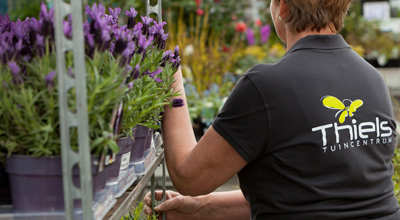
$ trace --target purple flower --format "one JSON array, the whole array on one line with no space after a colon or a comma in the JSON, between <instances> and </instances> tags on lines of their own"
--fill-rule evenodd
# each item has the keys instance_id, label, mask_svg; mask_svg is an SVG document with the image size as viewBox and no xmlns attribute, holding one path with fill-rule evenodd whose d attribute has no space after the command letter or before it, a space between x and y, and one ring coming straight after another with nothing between
<instances>
[{"instance_id":1,"label":"purple flower","mask_svg":"<svg viewBox=\"0 0 400 220\"><path fill-rule=\"evenodd\" d=\"M173 58L175 58L179 57L179 49L180 49L178 45L174 48L174 54Z\"/></svg>"},{"instance_id":2,"label":"purple flower","mask_svg":"<svg viewBox=\"0 0 400 220\"><path fill-rule=\"evenodd\" d=\"M128 64L131 59L131 58L136 46L135 47L135 43L132 41L128 43L126 48L125 49L122 54L123 55L120 61L120 66L124 66Z\"/></svg>"},{"instance_id":3,"label":"purple flower","mask_svg":"<svg viewBox=\"0 0 400 220\"><path fill-rule=\"evenodd\" d=\"M178 57L173 59L172 62L173 62L172 67L176 69L178 69L180 65L180 62L181 60L179 56Z\"/></svg>"},{"instance_id":4,"label":"purple flower","mask_svg":"<svg viewBox=\"0 0 400 220\"><path fill-rule=\"evenodd\" d=\"M68 21L64 20L63 23L64 34L67 38L72 39L72 26L70 22L71 21Z\"/></svg>"},{"instance_id":5,"label":"purple flower","mask_svg":"<svg viewBox=\"0 0 400 220\"><path fill-rule=\"evenodd\" d=\"M112 17L113 18L115 23L118 23L118 17L121 11L121 8L118 7L118 8L113 9L109 7L109 13Z\"/></svg>"},{"instance_id":6,"label":"purple flower","mask_svg":"<svg viewBox=\"0 0 400 220\"><path fill-rule=\"evenodd\" d=\"M135 67L135 68L132 72L130 78L134 77L132 78L135 79L139 78L140 74L140 66L138 63Z\"/></svg>"},{"instance_id":7,"label":"purple flower","mask_svg":"<svg viewBox=\"0 0 400 220\"><path fill-rule=\"evenodd\" d=\"M55 71L52 71L48 73L45 77L46 85L49 89L50 86L50 88L54 87L55 83L54 80L56 73Z\"/></svg>"},{"instance_id":8,"label":"purple flower","mask_svg":"<svg viewBox=\"0 0 400 220\"><path fill-rule=\"evenodd\" d=\"M140 23L137 23L134 27L133 32L137 32L140 31L141 33L143 26L143 24L139 22Z\"/></svg>"},{"instance_id":9,"label":"purple flower","mask_svg":"<svg viewBox=\"0 0 400 220\"><path fill-rule=\"evenodd\" d=\"M18 65L17 66L16 62L9 62L8 64L11 70L11 73L14 75L18 75L20 73L20 69Z\"/></svg>"},{"instance_id":10,"label":"purple flower","mask_svg":"<svg viewBox=\"0 0 400 220\"><path fill-rule=\"evenodd\" d=\"M134 81L130 81L127 85L128 88L131 89L133 88Z\"/></svg>"},{"instance_id":11,"label":"purple flower","mask_svg":"<svg viewBox=\"0 0 400 220\"><path fill-rule=\"evenodd\" d=\"M139 46L139 48L138 53L141 54L145 54L145 49L146 51L147 47L151 45L153 41L153 36L150 36L148 40L146 37L147 36L141 35L140 34L138 42Z\"/></svg>"},{"instance_id":12,"label":"purple flower","mask_svg":"<svg viewBox=\"0 0 400 220\"><path fill-rule=\"evenodd\" d=\"M10 32L14 34L18 39L23 39L25 36L24 25L18 18L17 22L13 23L12 27L11 25L11 30Z\"/></svg>"},{"instance_id":13,"label":"purple flower","mask_svg":"<svg viewBox=\"0 0 400 220\"><path fill-rule=\"evenodd\" d=\"M159 39L161 39L158 45L158 48L162 50L166 49L165 48L166 40L169 34L167 33L168 34L161 33L161 38Z\"/></svg>"},{"instance_id":14,"label":"purple flower","mask_svg":"<svg viewBox=\"0 0 400 220\"><path fill-rule=\"evenodd\" d=\"M180 107L184 106L184 101L181 99L173 99L172 102L172 107Z\"/></svg>"},{"instance_id":15,"label":"purple flower","mask_svg":"<svg viewBox=\"0 0 400 220\"><path fill-rule=\"evenodd\" d=\"M129 18L128 17L128 21L127 25L129 29L133 28L135 25L135 17L137 16L138 12L136 11L135 10L132 6L130 9L130 10L125 12L125 16L126 14Z\"/></svg>"},{"instance_id":16,"label":"purple flower","mask_svg":"<svg viewBox=\"0 0 400 220\"><path fill-rule=\"evenodd\" d=\"M89 17L90 19L95 20L98 18L102 17L105 13L105 8L100 2L98 6L97 5L95 2L92 6L92 8L89 7L91 6L85 6L85 12Z\"/></svg>"},{"instance_id":17,"label":"purple flower","mask_svg":"<svg viewBox=\"0 0 400 220\"><path fill-rule=\"evenodd\" d=\"M153 21L153 23L154 25L150 27L150 33L155 34L160 33L164 33L164 32L163 28L166 23L167 22L157 23L157 21Z\"/></svg>"},{"instance_id":18,"label":"purple flower","mask_svg":"<svg viewBox=\"0 0 400 220\"><path fill-rule=\"evenodd\" d=\"M50 8L50 9L48 12L46 4L42 1L41 5L41 9L39 15L39 19L41 20L45 20L53 22L54 20L54 8Z\"/></svg>"},{"instance_id":19,"label":"purple flower","mask_svg":"<svg viewBox=\"0 0 400 220\"><path fill-rule=\"evenodd\" d=\"M22 39L19 39L15 44L15 48L17 51L21 51L23 48L23 43Z\"/></svg>"},{"instance_id":20,"label":"purple flower","mask_svg":"<svg viewBox=\"0 0 400 220\"><path fill-rule=\"evenodd\" d=\"M48 11L47 12L47 7L45 3L43 1L41 5L41 10L39 15L39 19L42 24L42 26L41 33L46 36L53 36L54 34L54 29L53 25L54 17L54 8L52 8Z\"/></svg>"},{"instance_id":21,"label":"purple flower","mask_svg":"<svg viewBox=\"0 0 400 220\"><path fill-rule=\"evenodd\" d=\"M92 34L88 33L84 36L86 36L86 42L90 45L88 46L94 47L94 38Z\"/></svg>"},{"instance_id":22,"label":"purple flower","mask_svg":"<svg viewBox=\"0 0 400 220\"><path fill-rule=\"evenodd\" d=\"M152 72L148 71L146 71L145 70L144 75L147 75L152 78L156 81L158 82L162 82L162 80L154 76L162 72L162 68L158 68L157 70Z\"/></svg>"},{"instance_id":23,"label":"purple flower","mask_svg":"<svg viewBox=\"0 0 400 220\"><path fill-rule=\"evenodd\" d=\"M262 26L260 30L261 43L263 43L267 42L271 33L271 30L270 25L264 25L266 26Z\"/></svg>"},{"instance_id":24,"label":"purple flower","mask_svg":"<svg viewBox=\"0 0 400 220\"><path fill-rule=\"evenodd\" d=\"M145 17L141 16L141 17L143 24L142 30L142 34L146 36L146 37L149 36L150 32L149 33L150 24L153 20L153 19L149 17Z\"/></svg>"},{"instance_id":25,"label":"purple flower","mask_svg":"<svg viewBox=\"0 0 400 220\"><path fill-rule=\"evenodd\" d=\"M6 30L10 28L11 22L9 17L8 14L3 15L5 16L1 15L0 16L0 33L4 33Z\"/></svg>"},{"instance_id":26,"label":"purple flower","mask_svg":"<svg viewBox=\"0 0 400 220\"><path fill-rule=\"evenodd\" d=\"M71 67L69 67L68 70L67 75L72 78L75 78L75 76L73 72L72 71Z\"/></svg>"},{"instance_id":27,"label":"purple flower","mask_svg":"<svg viewBox=\"0 0 400 220\"><path fill-rule=\"evenodd\" d=\"M19 85L23 84L24 81L20 73L20 69L19 66L15 63L17 62L9 62L8 65L11 70L12 75L13 73L12 80L15 85Z\"/></svg>"},{"instance_id":28,"label":"purple flower","mask_svg":"<svg viewBox=\"0 0 400 220\"><path fill-rule=\"evenodd\" d=\"M113 54L116 56L124 52L128 44L128 39L131 38L129 32L126 28L126 26L124 26L122 27L114 30L115 40L115 44Z\"/></svg>"},{"instance_id":29,"label":"purple flower","mask_svg":"<svg viewBox=\"0 0 400 220\"><path fill-rule=\"evenodd\" d=\"M254 45L255 41L254 33L253 29L249 28L247 28L246 37L247 37L248 45Z\"/></svg>"}]
</instances>

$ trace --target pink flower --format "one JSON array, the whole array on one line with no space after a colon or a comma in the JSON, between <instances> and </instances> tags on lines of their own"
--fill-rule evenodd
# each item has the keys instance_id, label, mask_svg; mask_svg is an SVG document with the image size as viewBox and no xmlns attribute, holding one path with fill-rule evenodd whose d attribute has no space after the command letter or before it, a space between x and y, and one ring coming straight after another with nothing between
<instances>
[{"instance_id":1,"label":"pink flower","mask_svg":"<svg viewBox=\"0 0 400 220\"><path fill-rule=\"evenodd\" d=\"M204 15L204 10L203 10L199 8L198 8L196 12L198 15Z\"/></svg>"},{"instance_id":2,"label":"pink flower","mask_svg":"<svg viewBox=\"0 0 400 220\"><path fill-rule=\"evenodd\" d=\"M255 23L257 26L261 26L262 25L262 21L261 23L260 19L256 19L255 22Z\"/></svg>"},{"instance_id":3,"label":"pink flower","mask_svg":"<svg viewBox=\"0 0 400 220\"><path fill-rule=\"evenodd\" d=\"M239 22L237 23L236 23L235 27L235 31L240 32L245 32L247 28L246 24L243 22Z\"/></svg>"}]
</instances>

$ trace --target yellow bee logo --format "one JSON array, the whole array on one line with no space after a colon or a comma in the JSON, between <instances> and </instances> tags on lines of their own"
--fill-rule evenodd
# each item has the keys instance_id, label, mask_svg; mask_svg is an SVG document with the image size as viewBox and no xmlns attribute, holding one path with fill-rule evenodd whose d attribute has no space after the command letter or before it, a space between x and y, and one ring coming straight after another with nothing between
<instances>
[{"instance_id":1,"label":"yellow bee logo","mask_svg":"<svg viewBox=\"0 0 400 220\"><path fill-rule=\"evenodd\" d=\"M348 99L344 99L342 103L338 98L331 96L325 96L321 99L323 104L326 108L332 109L339 110L335 115L336 118L340 113L339 119L339 123L343 123L348 116L353 117L355 110L363 105L363 101L359 99L352 101ZM344 105L345 101L350 102L349 106Z\"/></svg>"}]
</instances>

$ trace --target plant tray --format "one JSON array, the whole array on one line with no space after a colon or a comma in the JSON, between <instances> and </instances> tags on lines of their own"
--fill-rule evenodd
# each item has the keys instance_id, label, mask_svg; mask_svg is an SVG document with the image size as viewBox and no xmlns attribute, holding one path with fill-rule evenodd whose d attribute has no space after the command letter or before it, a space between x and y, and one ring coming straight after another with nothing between
<instances>
[{"instance_id":1,"label":"plant tray","mask_svg":"<svg viewBox=\"0 0 400 220\"><path fill-rule=\"evenodd\" d=\"M110 183L107 183L107 187L110 187L112 190L115 198L117 198L121 197L124 192L134 183L137 178L135 171L135 167L131 166L133 167L129 167L127 170L121 171L118 177L118 181Z\"/></svg>"},{"instance_id":2,"label":"plant tray","mask_svg":"<svg viewBox=\"0 0 400 220\"><path fill-rule=\"evenodd\" d=\"M146 174L147 173L149 168L152 166L155 161L156 150L155 149L153 145L150 149L145 152L144 160L136 162L130 164L130 166L133 166L135 170L137 176L141 176Z\"/></svg>"},{"instance_id":3,"label":"plant tray","mask_svg":"<svg viewBox=\"0 0 400 220\"><path fill-rule=\"evenodd\" d=\"M49 220L62 220L66 219L65 216L65 212L32 212L22 213L14 212L11 206L0 207L0 220L42 220L44 219ZM114 205L116 203L116 199L114 197L114 193L110 187L106 187L104 191L95 195L92 208L93 212L93 220L101 220ZM83 219L82 213L82 209L78 209L74 211L74 219Z\"/></svg>"}]
</instances>

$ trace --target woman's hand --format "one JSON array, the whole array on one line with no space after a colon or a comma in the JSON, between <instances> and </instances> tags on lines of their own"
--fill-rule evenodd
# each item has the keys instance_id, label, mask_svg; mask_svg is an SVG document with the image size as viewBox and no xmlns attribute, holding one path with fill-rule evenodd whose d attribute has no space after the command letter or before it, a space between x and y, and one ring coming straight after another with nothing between
<instances>
[{"instance_id":1,"label":"woman's hand","mask_svg":"<svg viewBox=\"0 0 400 220\"><path fill-rule=\"evenodd\" d=\"M183 196L176 192L168 190L166 193L166 201L159 205L154 208L155 213L166 213L166 219L169 220L192 219L205 219L204 212L202 209L204 205L203 201L202 196L195 197L187 196ZM153 215L151 208L152 204L151 197L151 192L148 192L144 198L145 208L144 212L148 215ZM157 201L161 201L163 196L162 191L155 191L155 198ZM161 219L161 217L158 218Z\"/></svg>"},{"instance_id":2,"label":"woman's hand","mask_svg":"<svg viewBox=\"0 0 400 220\"><path fill-rule=\"evenodd\" d=\"M166 213L166 219L169 220L188 220L186 219L195 220L227 220L225 219L234 220L248 220L250 217L250 208L248 203L240 190L233 190L235 191L215 192L201 196L185 196L173 191L166 191L166 201L155 207L155 213ZM152 213L151 207L152 203L151 198L151 192L148 192L144 198L145 208L144 212L151 215ZM155 200L160 201L162 198L162 191L155 191ZM157 218L161 220L161 215Z\"/></svg>"}]
</instances>

